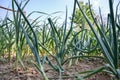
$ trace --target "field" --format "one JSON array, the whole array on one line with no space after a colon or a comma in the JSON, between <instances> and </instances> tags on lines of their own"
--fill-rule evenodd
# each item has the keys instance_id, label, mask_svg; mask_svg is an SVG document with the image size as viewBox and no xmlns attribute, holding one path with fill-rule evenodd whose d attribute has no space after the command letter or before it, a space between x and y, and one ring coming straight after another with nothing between
<instances>
[{"instance_id":1,"label":"field","mask_svg":"<svg viewBox=\"0 0 120 80\"><path fill-rule=\"evenodd\" d=\"M0 80L120 80L120 68L119 70L120 64L119 62L120 58L120 18L119 7L120 1L116 7L116 12L114 11L113 6L112 0L109 0L109 6L110 12L107 16L107 20L104 21L100 9L99 15L95 14L89 1L85 4L82 2L77 1L79 0L74 0L73 13L70 18L68 18L67 7L66 10L65 19L60 25L59 21L59 17L55 17L51 15L60 13L56 12L52 14L48 14L43 12L38 11L34 11L27 15L24 13L24 9L30 1L28 0L20 3L15 0L12 0L12 9L3 8L12 11L13 15L13 19L8 17L7 14L4 19L0 21ZM30 16L35 13L39 13L41 16L31 20ZM41 15L45 17L43 21L43 17Z\"/></svg>"}]
</instances>

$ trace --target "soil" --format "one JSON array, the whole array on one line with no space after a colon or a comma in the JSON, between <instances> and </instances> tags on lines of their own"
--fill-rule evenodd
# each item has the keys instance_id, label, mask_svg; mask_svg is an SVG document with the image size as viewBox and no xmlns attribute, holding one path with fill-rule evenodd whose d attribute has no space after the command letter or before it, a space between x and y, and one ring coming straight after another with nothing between
<instances>
[{"instance_id":1,"label":"soil","mask_svg":"<svg viewBox=\"0 0 120 80\"><path fill-rule=\"evenodd\" d=\"M26 65L26 70L23 69L20 65L21 64L18 64L17 69L16 71L15 67L15 59L11 60L10 62L6 61L1 61L0 59L0 80L43 80L41 74L35 67L32 63L30 63L29 59L27 59L24 61L25 67ZM69 76L67 77L63 77L63 79L61 80L75 80L75 77L73 77L78 75L79 77L78 73L84 71L89 70L93 70L101 67L102 65L103 67L104 61L100 59L95 59L95 58L93 59L85 59L79 60L77 64L73 64L70 66L69 67L67 62L63 67L64 69L64 73L63 71L62 76ZM57 71L53 70L47 63L44 66L44 70L45 70L47 77L48 75L49 80L57 80L59 79L59 75ZM101 73L96 74L88 78L84 79L85 80L110 80L110 76L106 73L101 72Z\"/></svg>"}]
</instances>

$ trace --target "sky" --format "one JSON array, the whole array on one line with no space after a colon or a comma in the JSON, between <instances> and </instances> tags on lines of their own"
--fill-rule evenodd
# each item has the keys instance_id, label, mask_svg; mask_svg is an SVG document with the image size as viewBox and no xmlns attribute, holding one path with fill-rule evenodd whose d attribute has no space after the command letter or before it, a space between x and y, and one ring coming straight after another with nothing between
<instances>
[{"instance_id":1,"label":"sky","mask_svg":"<svg viewBox=\"0 0 120 80\"><path fill-rule=\"evenodd\" d=\"M63 11L59 13L57 15L61 17L65 17L66 7L67 5L68 12L68 16L71 16L72 14L73 7L74 1L75 0L30 0L25 9L26 13L27 14L28 14L33 11L38 11L48 13L48 14L59 11ZM103 15L106 15L109 11L109 7L108 0L90 0L93 6L93 8L97 14L99 10L98 10L100 6ZM7 7L11 8L12 0L0 0L0 6L6 7L9 8ZM0 19L1 17L3 18L6 14L7 11L6 11L2 9L0 9ZM39 16L41 14L35 14L31 17L34 18L35 18ZM114 0L115 2L115 7L116 5L117 4L119 0ZM87 2L89 0L78 0L81 1ZM9 12L9 16L13 15L11 14L13 13Z\"/></svg>"}]
</instances>

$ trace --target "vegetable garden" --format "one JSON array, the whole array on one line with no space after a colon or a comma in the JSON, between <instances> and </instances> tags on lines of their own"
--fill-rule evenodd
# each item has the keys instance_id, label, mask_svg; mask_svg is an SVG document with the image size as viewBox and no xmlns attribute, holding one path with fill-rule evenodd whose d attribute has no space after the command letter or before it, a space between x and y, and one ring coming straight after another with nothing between
<instances>
[{"instance_id":1,"label":"vegetable garden","mask_svg":"<svg viewBox=\"0 0 120 80\"><path fill-rule=\"evenodd\" d=\"M100 80L95 78L91 79L89 78L97 74L101 75L99 77L103 75L103 74L108 76L108 80L119 80L120 78L120 68L119 70L120 64L119 62L120 58L120 17L119 8L120 0L116 8L116 12L114 11L113 6L113 0L109 0L109 6L110 12L107 16L107 23L103 20L101 9L99 9L99 19L96 18L96 16L93 11L89 0L87 4L88 8L88 13L84 10L82 6L78 0L74 0L73 12L71 17L70 20L70 24L68 24L68 16L67 7L66 10L65 19L62 24L58 24L59 18L57 17L52 17L50 16L58 13L60 12L56 12L52 14L48 14L43 12L38 11L34 11L27 15L24 14L24 8L26 7L30 0L23 2L18 3L16 0L12 0L12 7L13 19L10 19L6 13L6 15L5 19L0 21L0 65L8 64L6 65L11 67L11 63L14 67L12 71L12 72L18 75L18 71L19 72L21 68L23 71L27 71L29 66L27 65L32 65L33 68L35 68L36 72L34 70L33 73L39 72L37 74L37 76L39 76L37 80L91 80ZM0 80L9 80L7 77L5 78L6 73L11 73L0 70ZM81 68L80 67L81 64L82 66L84 62L84 65L88 63L88 66L94 66L98 65L94 70L94 67L86 70L84 66ZM35 13L40 14L40 16L33 20L29 20L29 17ZM19 80L35 80L37 79L24 78L26 79L24 79L23 78ZM47 16L44 20L40 20L42 16L41 15ZM72 71L70 72L71 67L72 67L75 66L72 70L76 69L77 71L78 72ZM79 14L76 12L79 11L79 13L82 17L79 18L75 15ZM57 74L57 76L51 76L52 72ZM49 71L53 71L49 74L48 73ZM67 69L69 72L68 74L66 71ZM80 23L82 23L80 25L76 25ZM77 30L74 28L77 26ZM83 69L83 70L78 71L80 70L78 69ZM94 63L96 64L91 64ZM12 79L11 77L10 80ZM18 80L20 79L15 79Z\"/></svg>"}]
</instances>

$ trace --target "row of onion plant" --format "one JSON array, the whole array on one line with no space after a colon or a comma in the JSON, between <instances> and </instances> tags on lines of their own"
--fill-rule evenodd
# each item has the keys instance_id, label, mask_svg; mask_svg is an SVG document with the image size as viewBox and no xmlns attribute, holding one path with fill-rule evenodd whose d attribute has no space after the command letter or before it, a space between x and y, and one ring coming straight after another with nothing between
<instances>
[{"instance_id":1,"label":"row of onion plant","mask_svg":"<svg viewBox=\"0 0 120 80\"><path fill-rule=\"evenodd\" d=\"M65 63L69 61L69 65L72 65L72 60L75 59L77 64L79 58L83 58L94 57L88 54L91 53L95 51L100 48L99 45L100 45L103 52L106 60L108 61L109 65L105 65L108 67L113 71L114 69L114 65L110 60L114 61L115 65L116 64L114 60L112 59L111 58L115 57L116 60L116 58L113 53L111 53L109 56L108 51L105 53L107 47L109 51L113 52L112 51L110 47L115 45L111 44L113 45L109 45L109 42L107 41L105 36L109 37L111 42L115 42L114 41L114 38L110 36L110 37L108 36L113 33L108 32L113 30L110 27L111 24L108 25L107 32L101 32L103 31L95 21L94 22L96 25L100 34L101 35L97 36L95 36L99 34L95 32L96 28L94 29L92 24L88 19L85 14L82 10L77 0L74 1L74 4L72 17L70 25L67 24L68 15L67 8L66 9L66 14L65 19L62 25L58 25L57 20L59 19L55 18L51 18L49 14L37 11L32 11L29 15L25 15L23 12L25 7L30 0L25 1L24 5L23 2L18 3L16 0L12 0L13 18L13 20L8 18L7 15L4 21L3 20L0 29L0 33L4 34L0 36L0 41L1 39L0 46L0 57L7 48L9 60L11 59L11 50L15 49L16 57L15 67L17 68L18 62L19 61L25 70L27 68L24 64L23 59L28 52L32 53L35 59L35 61L31 61L41 73L44 79L44 80L48 80L49 78L46 74L43 67L45 63L48 63L51 67L53 69L59 73L59 79L61 79L69 76L65 76L61 74L65 72L64 71L63 65L65 65ZM82 26L82 28L78 31L74 31L73 24L74 17L75 15L75 11L77 4L86 19L92 30L87 29L83 28L86 26ZM45 20L42 25L38 24L42 21L37 22L41 16L41 15L32 21L29 20L29 18L33 13L37 13L44 14L48 16ZM87 76L83 77L84 78L85 78L92 75L93 74L98 71L103 70L105 66L97 70L92 71L88 71L92 73ZM78 74L74 76L72 77L74 78L81 78L81 76L79 77ZM113 72L115 73L113 74L117 74L118 70ZM115 24L119 27L119 23ZM29 51L27 52L24 50L28 49ZM109 60L108 57L110 56L112 56ZM52 57L54 60L53 62L51 59ZM120 18L115 18L118 19L118 22ZM93 19L95 20L94 17L93 15ZM102 37L99 38L99 36L102 36ZM116 69L117 65L115 68Z\"/></svg>"}]
</instances>

